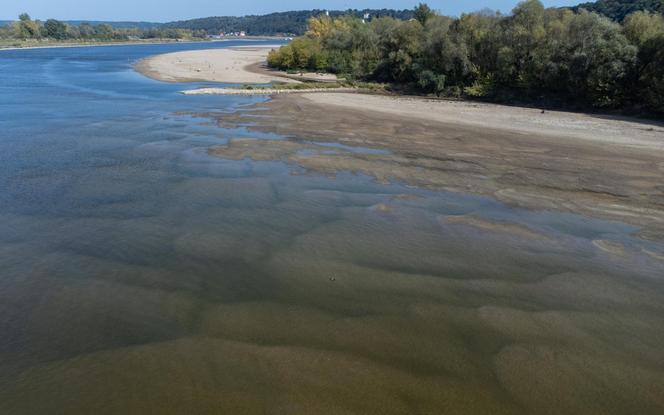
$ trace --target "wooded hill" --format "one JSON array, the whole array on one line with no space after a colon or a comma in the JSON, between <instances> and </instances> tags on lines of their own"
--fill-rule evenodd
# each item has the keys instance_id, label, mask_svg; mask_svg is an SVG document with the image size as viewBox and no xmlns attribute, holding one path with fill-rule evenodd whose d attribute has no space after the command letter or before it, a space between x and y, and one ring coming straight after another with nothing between
<instances>
[{"instance_id":1,"label":"wooded hill","mask_svg":"<svg viewBox=\"0 0 664 415\"><path fill-rule=\"evenodd\" d=\"M166 23L163 27L193 30L202 30L210 34L217 34L221 32L238 32L243 31L250 35L263 35L286 34L301 35L305 33L308 19L325 13L324 9L307 10L273 13L265 15L235 16L224 16L210 17ZM601 0L594 2L585 2L569 9L576 11L582 8L605 16L616 21L622 21L628 15L637 11L664 12L664 0ZM370 14L371 18L390 17L400 20L408 20L414 17L412 10L374 9L368 9L360 10L350 9L344 10L329 11L330 17L339 17L345 15L361 18L365 13Z\"/></svg>"},{"instance_id":2,"label":"wooded hill","mask_svg":"<svg viewBox=\"0 0 664 415\"><path fill-rule=\"evenodd\" d=\"M308 20L312 17L324 14L326 10L308 10L282 12L263 15L253 15L240 17L232 16L226 16L210 17L166 23L162 27L195 30L203 30L210 34L217 34L221 32L238 32L243 31L250 35L260 36L265 35L286 34L301 35L306 31ZM348 15L360 18L366 13L370 14L372 18L385 17L390 17L401 20L407 20L413 17L413 10L371 9L359 10L329 11L330 17L338 17L344 15Z\"/></svg>"},{"instance_id":3,"label":"wooded hill","mask_svg":"<svg viewBox=\"0 0 664 415\"><path fill-rule=\"evenodd\" d=\"M664 0L601 0L594 2L586 2L572 8L575 11L582 9L603 15L613 20L621 22L628 15L638 11L657 12L661 13L664 12Z\"/></svg>"}]
</instances>

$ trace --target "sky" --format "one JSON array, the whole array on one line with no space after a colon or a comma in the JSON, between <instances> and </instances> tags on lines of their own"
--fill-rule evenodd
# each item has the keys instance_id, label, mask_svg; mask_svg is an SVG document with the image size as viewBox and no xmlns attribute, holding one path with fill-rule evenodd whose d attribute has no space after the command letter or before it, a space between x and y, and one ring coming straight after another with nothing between
<instances>
[{"instance_id":1,"label":"sky","mask_svg":"<svg viewBox=\"0 0 664 415\"><path fill-rule=\"evenodd\" d=\"M401 9L414 7L419 0L283 0L279 1L269 0L244 0L240 1L208 0L2 0L0 20L15 20L20 13L28 12L34 20L52 18L63 20L143 21L162 22L200 17L255 14L264 14L277 11L319 9L344 10L350 8L358 9L371 8L390 8ZM508 12L519 0L431 0L427 2L431 8L447 15L458 15L463 12L468 12L488 8ZM542 0L547 7L579 4L582 0Z\"/></svg>"}]
</instances>

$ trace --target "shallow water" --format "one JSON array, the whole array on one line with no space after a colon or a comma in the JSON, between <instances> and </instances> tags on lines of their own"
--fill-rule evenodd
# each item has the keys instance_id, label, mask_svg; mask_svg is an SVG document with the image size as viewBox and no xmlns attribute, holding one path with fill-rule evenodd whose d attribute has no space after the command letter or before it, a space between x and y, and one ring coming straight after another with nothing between
<instances>
[{"instance_id":1,"label":"shallow water","mask_svg":"<svg viewBox=\"0 0 664 415\"><path fill-rule=\"evenodd\" d=\"M0 414L337 413L663 413L664 404L664 245L635 238L636 227L568 214L515 210L486 197L427 191L348 172L320 174L280 160L226 159L209 155L208 148L240 138L268 140L285 138L217 127L213 122L186 114L235 110L266 98L233 96L181 96L177 90L208 84L183 85L155 82L132 71L131 63L144 56L178 50L229 46L225 44L156 45L0 51L0 347ZM299 155L338 153L385 154L379 150L312 142L304 143Z\"/></svg>"}]
</instances>

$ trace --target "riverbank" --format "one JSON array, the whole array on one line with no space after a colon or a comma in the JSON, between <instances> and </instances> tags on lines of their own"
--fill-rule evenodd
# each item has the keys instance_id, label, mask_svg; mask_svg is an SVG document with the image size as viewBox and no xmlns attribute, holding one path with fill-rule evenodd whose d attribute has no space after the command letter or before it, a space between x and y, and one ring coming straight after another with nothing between
<instances>
[{"instance_id":1,"label":"riverbank","mask_svg":"<svg viewBox=\"0 0 664 415\"><path fill-rule=\"evenodd\" d=\"M49 42L43 43L39 42L35 43L27 43L21 46L17 46L10 44L4 45L0 45L0 51L7 50L20 50L39 49L62 48L93 47L125 45L152 45L178 43L194 43L207 42L203 39L197 40L180 40L156 39L154 40L128 41L106 42Z\"/></svg>"},{"instance_id":2,"label":"riverbank","mask_svg":"<svg viewBox=\"0 0 664 415\"><path fill-rule=\"evenodd\" d=\"M270 75L262 73L249 71L247 67L264 61L269 51L279 45L269 45L257 47L240 47L212 50L177 52L150 57L142 60L136 64L135 69L147 77L166 82L202 82L243 83L266 84L274 82L288 83L296 81L277 75Z\"/></svg>"},{"instance_id":3,"label":"riverbank","mask_svg":"<svg viewBox=\"0 0 664 415\"><path fill-rule=\"evenodd\" d=\"M347 170L364 173L382 181L393 180L420 187L489 195L508 204L526 208L559 210L628 223L641 227L640 235L646 238L664 239L664 190L661 186L664 169L664 124L623 117L554 111L480 103L388 95L347 93L342 89L313 91L299 90L296 96L278 88L256 89L206 88L182 92L188 94L274 95L274 99L258 105L262 111L245 110L224 115L200 114L215 117L224 125L249 125L255 131L270 132L288 136L298 144L307 139L383 150L376 154L349 152L334 153L290 145L284 151L283 142L244 142L241 156L250 158L259 152L263 159L284 160L317 172L332 173ZM233 83L283 83L296 81L278 73L265 72L261 67L271 47L182 52L152 57L139 63L136 68L147 76L168 81L200 80ZM227 158L237 150L221 147L211 150L211 154Z\"/></svg>"},{"instance_id":4,"label":"riverbank","mask_svg":"<svg viewBox=\"0 0 664 415\"><path fill-rule=\"evenodd\" d=\"M255 88L251 89L243 88L202 88L191 90L186 90L182 91L182 94L187 95L242 95L246 96L257 95L275 95L301 93L311 93L330 92L331 89L335 92L354 92L358 90L357 88L349 87L342 87L320 88L313 87L311 88L301 88L297 89L293 88Z\"/></svg>"},{"instance_id":5,"label":"riverbank","mask_svg":"<svg viewBox=\"0 0 664 415\"><path fill-rule=\"evenodd\" d=\"M337 76L330 74L302 73L290 74L268 68L265 63L269 52L280 45L263 45L261 46L242 46L223 49L213 49L170 53L149 57L138 62L134 67L137 71L150 78L167 82L211 82L249 84L268 84L272 83L287 84L304 82L333 83L338 81ZM186 94L228 94L228 90L208 88L204 91L191 91Z\"/></svg>"},{"instance_id":6,"label":"riverbank","mask_svg":"<svg viewBox=\"0 0 664 415\"><path fill-rule=\"evenodd\" d=\"M640 235L645 238L664 239L664 190L661 185L664 172L664 124L643 122L633 119L600 116L495 105L364 94L321 93L275 96L271 101L255 105L262 110L257 112L254 107L236 113L215 115L221 125L244 125L255 131L275 133L289 137L296 146L277 141L266 144L258 140L243 143L243 152L239 157L253 157L255 149L265 159L283 160L317 172L332 174L341 171L352 171L369 175L380 181L396 181L419 187L489 195L510 205L531 209L565 211L632 224L641 227ZM374 153L316 151L308 147L312 142L330 142L382 150ZM230 145L213 148L209 153L222 157L232 156L236 150Z\"/></svg>"},{"instance_id":7,"label":"riverbank","mask_svg":"<svg viewBox=\"0 0 664 415\"><path fill-rule=\"evenodd\" d=\"M136 45L152 45L178 43L206 43L236 41L269 40L284 40L284 38L278 37L269 37L254 37L232 38L221 40L191 39L149 39L125 41L118 41L100 42L96 41L84 42L69 42L53 41L47 42L35 41L11 41L7 40L5 43L0 42L0 51L7 50L36 49L59 48L91 47L96 46Z\"/></svg>"}]
</instances>

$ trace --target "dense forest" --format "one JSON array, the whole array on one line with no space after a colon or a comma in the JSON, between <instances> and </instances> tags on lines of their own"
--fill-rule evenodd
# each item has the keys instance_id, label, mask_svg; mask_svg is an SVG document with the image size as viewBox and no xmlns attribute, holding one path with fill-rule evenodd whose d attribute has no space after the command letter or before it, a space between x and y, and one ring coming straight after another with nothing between
<instances>
[{"instance_id":1,"label":"dense forest","mask_svg":"<svg viewBox=\"0 0 664 415\"><path fill-rule=\"evenodd\" d=\"M331 18L323 15L310 19L308 33L270 54L268 62L271 66L289 70L312 70L339 73L350 78L390 83L401 88L410 88L437 95L475 97L505 101L522 101L541 102L545 105L586 106L601 108L621 108L664 114L664 18L661 14L641 11L630 14L620 24L596 13L586 11L544 7L539 0L528 0L520 3L509 16L487 11L465 14L457 18L438 15L422 4L414 10L414 20L404 21L388 18L376 18L366 23L354 17Z\"/></svg>"},{"instance_id":2,"label":"dense forest","mask_svg":"<svg viewBox=\"0 0 664 415\"><path fill-rule=\"evenodd\" d=\"M163 27L206 31L209 34L216 34L222 32L235 32L244 31L248 34L258 36L280 34L303 35L307 29L307 23L310 18L325 13L325 10L305 10L274 13L265 15L257 15L238 17L229 16L221 17L211 17L166 23ZM351 16L360 18L367 14L374 17L391 17L396 19L405 20L412 18L413 14L412 10L373 9L357 10L351 10L342 11L329 11L330 17Z\"/></svg>"},{"instance_id":3,"label":"dense forest","mask_svg":"<svg viewBox=\"0 0 664 415\"><path fill-rule=\"evenodd\" d=\"M599 0L595 2L589 2L580 4L572 9L576 11L583 9L603 15L613 20L621 22L629 15L637 11L659 12L660 13L664 12L664 0Z\"/></svg>"}]
</instances>

